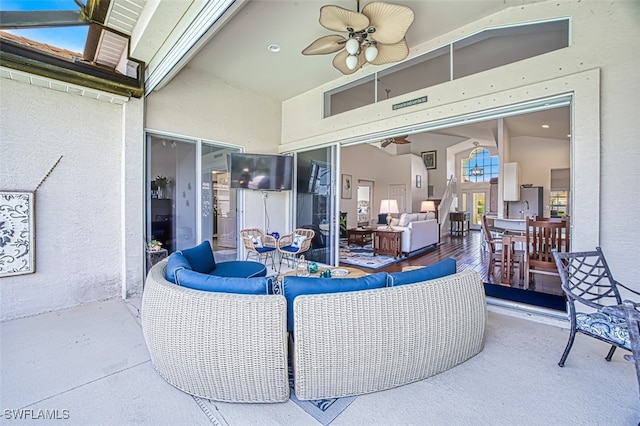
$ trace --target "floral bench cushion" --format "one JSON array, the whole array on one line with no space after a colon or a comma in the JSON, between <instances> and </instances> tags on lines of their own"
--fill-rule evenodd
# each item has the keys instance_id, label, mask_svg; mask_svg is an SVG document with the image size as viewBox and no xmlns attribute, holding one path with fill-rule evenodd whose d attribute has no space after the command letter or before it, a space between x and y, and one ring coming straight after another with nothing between
<instances>
[{"instance_id":1,"label":"floral bench cushion","mask_svg":"<svg viewBox=\"0 0 640 426\"><path fill-rule=\"evenodd\" d=\"M601 312L589 313L584 313L576 312L576 328L589 334L600 337L609 341L615 342L625 348L630 350L630 340L628 326L624 319L611 316Z\"/></svg>"}]
</instances>

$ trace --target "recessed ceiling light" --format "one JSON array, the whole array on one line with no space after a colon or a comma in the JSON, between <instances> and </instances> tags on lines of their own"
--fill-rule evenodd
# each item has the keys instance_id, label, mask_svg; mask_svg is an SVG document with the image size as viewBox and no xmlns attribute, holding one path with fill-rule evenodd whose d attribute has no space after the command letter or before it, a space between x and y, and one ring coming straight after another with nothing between
<instances>
[{"instance_id":1,"label":"recessed ceiling light","mask_svg":"<svg viewBox=\"0 0 640 426\"><path fill-rule=\"evenodd\" d=\"M540 127L547 129L550 127L548 124L544 124Z\"/></svg>"},{"instance_id":2,"label":"recessed ceiling light","mask_svg":"<svg viewBox=\"0 0 640 426\"><path fill-rule=\"evenodd\" d=\"M271 52L276 53L280 51L280 46L276 44L272 44L268 46L268 50Z\"/></svg>"},{"instance_id":3,"label":"recessed ceiling light","mask_svg":"<svg viewBox=\"0 0 640 426\"><path fill-rule=\"evenodd\" d=\"M571 134L567 134L567 137L570 138L571 136Z\"/></svg>"}]
</instances>

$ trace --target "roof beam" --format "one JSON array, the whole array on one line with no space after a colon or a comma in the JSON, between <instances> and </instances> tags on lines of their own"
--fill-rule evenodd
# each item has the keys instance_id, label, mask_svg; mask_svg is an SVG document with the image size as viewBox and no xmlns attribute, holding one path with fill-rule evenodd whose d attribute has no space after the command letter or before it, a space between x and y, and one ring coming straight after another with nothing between
<instances>
[{"instance_id":1,"label":"roof beam","mask_svg":"<svg viewBox=\"0 0 640 426\"><path fill-rule=\"evenodd\" d=\"M0 29L16 29L27 28L50 27L88 25L90 22L80 10L54 11L50 10L48 11L0 11Z\"/></svg>"}]
</instances>

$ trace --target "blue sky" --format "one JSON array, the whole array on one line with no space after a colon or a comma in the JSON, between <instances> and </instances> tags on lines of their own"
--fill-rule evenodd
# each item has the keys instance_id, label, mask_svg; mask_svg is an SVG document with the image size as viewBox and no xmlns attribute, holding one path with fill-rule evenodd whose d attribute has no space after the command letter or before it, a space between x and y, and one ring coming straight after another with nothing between
<instances>
[{"instance_id":1,"label":"blue sky","mask_svg":"<svg viewBox=\"0 0 640 426\"><path fill-rule=\"evenodd\" d=\"M82 53L87 36L88 26L75 26L71 27L42 28L32 29L6 30L4 31L33 40L76 52ZM0 0L0 10L7 11L64 10L78 10L78 7L73 0ZM84 5L87 0L80 0Z\"/></svg>"}]
</instances>

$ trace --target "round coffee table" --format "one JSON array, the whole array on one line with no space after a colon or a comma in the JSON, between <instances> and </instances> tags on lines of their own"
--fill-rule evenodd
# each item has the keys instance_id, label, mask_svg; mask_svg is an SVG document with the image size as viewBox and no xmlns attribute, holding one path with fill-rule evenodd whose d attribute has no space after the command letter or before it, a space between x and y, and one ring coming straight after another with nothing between
<instances>
[{"instance_id":1,"label":"round coffee table","mask_svg":"<svg viewBox=\"0 0 640 426\"><path fill-rule=\"evenodd\" d=\"M309 277L320 277L321 272L327 269L334 270L347 271L347 274L341 275L336 274L334 277L333 273L331 278L358 278L369 274L357 268L344 266L340 266L338 267L319 267L317 272L308 274ZM281 281L284 276L297 276L297 272L296 269L282 273L278 277L278 281Z\"/></svg>"}]
</instances>

